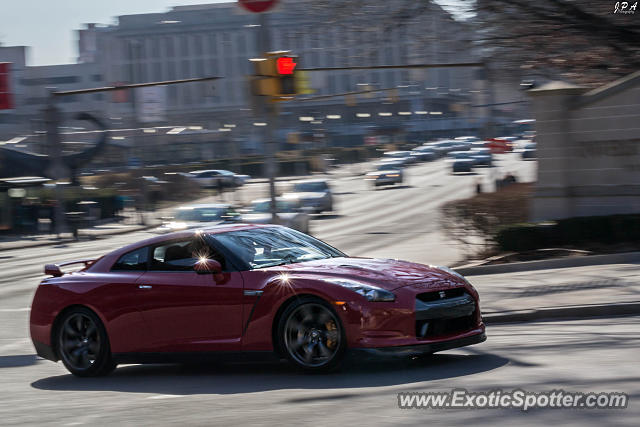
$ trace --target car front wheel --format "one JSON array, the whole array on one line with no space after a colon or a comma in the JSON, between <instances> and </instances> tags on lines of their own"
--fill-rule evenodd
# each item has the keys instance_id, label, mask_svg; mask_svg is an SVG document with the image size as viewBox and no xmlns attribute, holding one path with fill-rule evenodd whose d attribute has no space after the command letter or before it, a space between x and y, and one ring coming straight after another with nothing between
<instances>
[{"instance_id":1,"label":"car front wheel","mask_svg":"<svg viewBox=\"0 0 640 427\"><path fill-rule=\"evenodd\" d=\"M298 367L310 372L330 371L339 367L343 360L346 347L346 339L343 328L338 317L330 306L322 300L311 297L304 297L287 307L280 320L279 335L280 346L288 360Z\"/></svg>"},{"instance_id":2,"label":"car front wheel","mask_svg":"<svg viewBox=\"0 0 640 427\"><path fill-rule=\"evenodd\" d=\"M59 356L66 368L74 375L84 377L107 375L116 367L111 354L108 338L104 327L98 316L90 310L83 307L73 309L66 313L59 323L57 334L57 348Z\"/></svg>"}]
</instances>

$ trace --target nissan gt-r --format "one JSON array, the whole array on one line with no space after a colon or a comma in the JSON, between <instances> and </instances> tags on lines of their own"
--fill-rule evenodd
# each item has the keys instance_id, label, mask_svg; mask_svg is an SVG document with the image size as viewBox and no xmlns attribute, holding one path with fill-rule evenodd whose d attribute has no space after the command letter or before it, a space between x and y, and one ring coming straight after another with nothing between
<instances>
[{"instance_id":1,"label":"nissan gt-r","mask_svg":"<svg viewBox=\"0 0 640 427\"><path fill-rule=\"evenodd\" d=\"M121 248L96 259L45 265L47 276L38 287L32 305L30 324L31 338L39 356L54 361L61 360L70 372L78 376L108 375L119 363L150 363L181 360L192 357L270 355L286 359L303 370L320 371L337 369L348 350L361 349L376 352L406 354L431 353L485 341L485 329L480 312L477 292L465 278L450 269L395 260L351 257L317 239L283 226L268 225L226 224L200 230L187 230L158 236ZM81 270L69 272L68 266L83 263Z\"/></svg>"}]
</instances>

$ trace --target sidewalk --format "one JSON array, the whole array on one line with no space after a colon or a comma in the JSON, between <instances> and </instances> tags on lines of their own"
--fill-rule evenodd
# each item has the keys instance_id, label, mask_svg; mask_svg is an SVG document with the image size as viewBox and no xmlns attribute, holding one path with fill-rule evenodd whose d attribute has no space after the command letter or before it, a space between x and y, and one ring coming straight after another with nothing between
<instances>
[{"instance_id":1,"label":"sidewalk","mask_svg":"<svg viewBox=\"0 0 640 427\"><path fill-rule=\"evenodd\" d=\"M640 314L640 264L623 264L595 265L578 267L473 276L466 276L479 292L482 313L488 323L542 320L561 317L590 317L600 315L620 315L633 313Z\"/></svg>"},{"instance_id":2,"label":"sidewalk","mask_svg":"<svg viewBox=\"0 0 640 427\"><path fill-rule=\"evenodd\" d=\"M0 252L10 250L61 244L75 241L71 232L61 234L61 238L54 234L43 234L24 236L16 236L0 237ZM148 219L145 225L134 224L112 223L103 224L88 228L83 228L79 229L79 240L93 239L101 237L128 233L145 230L156 227L160 224L159 220L152 218Z\"/></svg>"}]
</instances>

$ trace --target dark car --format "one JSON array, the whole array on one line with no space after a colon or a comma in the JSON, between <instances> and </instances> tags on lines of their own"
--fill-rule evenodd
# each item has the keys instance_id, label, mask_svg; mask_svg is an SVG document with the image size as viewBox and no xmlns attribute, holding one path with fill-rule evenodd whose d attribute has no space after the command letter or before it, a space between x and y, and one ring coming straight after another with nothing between
<instances>
[{"instance_id":1,"label":"dark car","mask_svg":"<svg viewBox=\"0 0 640 427\"><path fill-rule=\"evenodd\" d=\"M536 143L527 143L523 148L521 152L521 156L523 160L529 159L533 159L537 158L537 147Z\"/></svg>"},{"instance_id":2,"label":"dark car","mask_svg":"<svg viewBox=\"0 0 640 427\"><path fill-rule=\"evenodd\" d=\"M471 172L474 166L476 161L473 157L472 152L468 151L456 151L449 153L450 160L452 169L452 173L467 172Z\"/></svg>"}]
</instances>

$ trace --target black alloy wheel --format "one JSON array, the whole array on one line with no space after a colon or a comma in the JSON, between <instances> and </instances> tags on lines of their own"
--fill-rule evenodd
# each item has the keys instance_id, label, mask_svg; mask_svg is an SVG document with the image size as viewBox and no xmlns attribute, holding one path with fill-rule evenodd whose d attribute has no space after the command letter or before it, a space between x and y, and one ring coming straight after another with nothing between
<instances>
[{"instance_id":1,"label":"black alloy wheel","mask_svg":"<svg viewBox=\"0 0 640 427\"><path fill-rule=\"evenodd\" d=\"M58 353L65 367L74 375L84 377L105 375L111 372L116 366L112 359L107 335L102 323L96 314L85 308L79 307L73 309L66 313L59 323L57 335L57 347Z\"/></svg>"},{"instance_id":2,"label":"black alloy wheel","mask_svg":"<svg viewBox=\"0 0 640 427\"><path fill-rule=\"evenodd\" d=\"M280 321L280 344L287 358L295 365L307 371L326 371L336 369L342 362L346 347L346 338L340 320L332 308L322 300L310 297L303 297L286 309Z\"/></svg>"}]
</instances>

